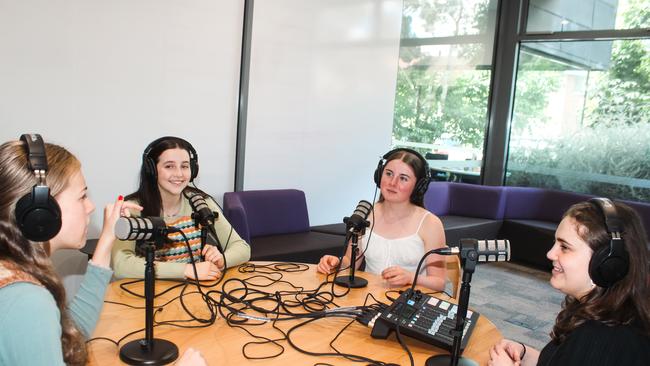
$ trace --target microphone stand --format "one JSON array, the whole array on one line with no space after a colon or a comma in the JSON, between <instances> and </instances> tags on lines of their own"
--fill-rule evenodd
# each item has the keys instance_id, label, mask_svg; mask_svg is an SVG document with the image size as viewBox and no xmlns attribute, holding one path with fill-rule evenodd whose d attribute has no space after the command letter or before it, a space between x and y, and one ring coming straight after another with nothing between
<instances>
[{"instance_id":1,"label":"microphone stand","mask_svg":"<svg viewBox=\"0 0 650 366\"><path fill-rule=\"evenodd\" d=\"M200 255L201 261L205 261L205 258L203 252L205 245L207 241L208 230L206 226L204 225L200 225L201 234L200 235ZM195 219L195 225L198 229L199 223ZM194 255L190 251L190 256Z\"/></svg>"},{"instance_id":2,"label":"microphone stand","mask_svg":"<svg viewBox=\"0 0 650 366\"><path fill-rule=\"evenodd\" d=\"M191 216L195 223L195 227L199 228L200 225L201 233L201 247L201 261L205 260L203 254L203 249L207 242L207 234L211 232L216 242L216 246L219 252L223 255L225 248L222 247L217 234L213 226L215 221L206 221L202 220L201 215L195 211ZM214 220L218 217L218 212L213 211L215 218Z\"/></svg>"},{"instance_id":3,"label":"microphone stand","mask_svg":"<svg viewBox=\"0 0 650 366\"><path fill-rule=\"evenodd\" d=\"M351 236L351 259L350 272L349 276L340 276L335 278L334 283L341 286L351 288L359 288L367 286L368 282L365 278L355 277L356 264L358 252L358 240L359 236L365 235L365 229L368 223L367 221L358 226L353 226L350 228Z\"/></svg>"},{"instance_id":4,"label":"microphone stand","mask_svg":"<svg viewBox=\"0 0 650 366\"><path fill-rule=\"evenodd\" d=\"M173 343L167 340L154 338L153 333L153 313L155 282L155 276L154 259L156 246L156 242L137 240L136 245L140 247L144 247L146 255L146 261L144 279L145 285L145 338L131 341L125 344L120 350L120 360L130 365L164 365L172 362L178 358L178 347Z\"/></svg>"},{"instance_id":5,"label":"microphone stand","mask_svg":"<svg viewBox=\"0 0 650 366\"><path fill-rule=\"evenodd\" d=\"M436 355L429 358L425 361L425 366L443 366L447 365L454 366L478 366L478 363L472 359L460 356L461 350L461 343L468 307L470 292L470 282L476 266L478 257L476 241L465 241L465 239L461 239L461 249L460 253L463 270L462 283L459 296L458 310L456 316L456 325L455 329L450 331L453 337L452 351L450 355Z\"/></svg>"}]
</instances>

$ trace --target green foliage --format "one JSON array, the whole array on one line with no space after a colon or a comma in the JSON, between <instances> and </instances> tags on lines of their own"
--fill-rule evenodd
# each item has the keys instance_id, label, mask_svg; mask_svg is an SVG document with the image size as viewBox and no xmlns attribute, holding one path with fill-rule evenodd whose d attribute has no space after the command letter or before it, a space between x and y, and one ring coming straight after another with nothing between
<instances>
[{"instance_id":1,"label":"green foliage","mask_svg":"<svg viewBox=\"0 0 650 366\"><path fill-rule=\"evenodd\" d=\"M520 139L510 143L508 163L525 169L510 169L507 184L553 188L604 195L616 198L650 201L650 188L638 188L645 183L628 179L650 180L650 101L650 40L613 40L611 60L607 71L581 69L577 66L539 53L522 45L517 75L511 135ZM490 71L457 68L452 58L471 65L482 64L477 58L482 55L480 44L452 45L448 53L449 65L439 55L434 59L423 52L420 47L401 48L395 105L393 139L431 144L444 133L467 147L481 148L486 130L490 77ZM443 36L487 33L489 2L478 2L475 9L465 9L463 0L405 0L402 37L415 37L412 27L414 17L425 19L431 33L440 24L450 24L450 33ZM550 99L566 81L572 70L584 73L589 83L583 105L575 105L576 125L565 129L579 129L578 133L551 141L535 140L536 132L550 128L548 112ZM626 28L650 27L650 3L646 0L629 0L628 12L622 16Z\"/></svg>"},{"instance_id":2,"label":"green foliage","mask_svg":"<svg viewBox=\"0 0 650 366\"><path fill-rule=\"evenodd\" d=\"M631 125L650 122L650 53L647 48L648 43L640 40L614 42L611 65L607 76L601 80L590 97L593 108L588 108L586 112L586 122L593 126L612 126Z\"/></svg>"},{"instance_id":3,"label":"green foliage","mask_svg":"<svg viewBox=\"0 0 650 366\"><path fill-rule=\"evenodd\" d=\"M510 150L508 185L544 187L606 196L619 199L650 201L650 189L641 187L630 179L650 180L650 161L644 157L650 156L650 123L631 126L617 127L600 126L584 129L575 134L563 137L542 149L534 148L519 148ZM518 169L510 169L511 165Z\"/></svg>"},{"instance_id":4,"label":"green foliage","mask_svg":"<svg viewBox=\"0 0 650 366\"><path fill-rule=\"evenodd\" d=\"M624 23L627 28L645 28L650 27L650 3L646 0L629 0L627 12L623 15Z\"/></svg>"}]
</instances>

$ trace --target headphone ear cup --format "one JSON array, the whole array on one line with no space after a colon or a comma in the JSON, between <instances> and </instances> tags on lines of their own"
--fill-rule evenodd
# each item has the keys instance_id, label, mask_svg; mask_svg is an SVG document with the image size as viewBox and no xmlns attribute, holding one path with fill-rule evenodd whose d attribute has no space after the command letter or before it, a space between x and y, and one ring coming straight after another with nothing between
<instances>
[{"instance_id":1,"label":"headphone ear cup","mask_svg":"<svg viewBox=\"0 0 650 366\"><path fill-rule=\"evenodd\" d=\"M379 160L379 161L373 177L377 187L380 188L381 178L381 177L383 173L384 166L383 164L384 160L382 159Z\"/></svg>"},{"instance_id":2,"label":"headphone ear cup","mask_svg":"<svg viewBox=\"0 0 650 366\"><path fill-rule=\"evenodd\" d=\"M610 253L610 249L618 245L623 245L623 242L617 243L610 242L610 245L602 248L592 255L589 265L589 274L593 282L600 287L607 288L611 286L626 276L629 268L629 259L626 252L620 254L615 248Z\"/></svg>"},{"instance_id":3,"label":"headphone ear cup","mask_svg":"<svg viewBox=\"0 0 650 366\"><path fill-rule=\"evenodd\" d=\"M62 223L61 218L61 211L59 206L55 199L49 193L49 188L46 186L34 186L32 192L22 197L16 204L15 215L18 226L24 236L31 241L43 242L51 239L57 235L61 228Z\"/></svg>"},{"instance_id":4,"label":"headphone ear cup","mask_svg":"<svg viewBox=\"0 0 650 366\"><path fill-rule=\"evenodd\" d=\"M416 186L415 185L412 195L412 200L416 200L417 197L423 196L428 188L429 179L425 175L425 177L417 181Z\"/></svg>"},{"instance_id":5,"label":"headphone ear cup","mask_svg":"<svg viewBox=\"0 0 650 366\"><path fill-rule=\"evenodd\" d=\"M156 164L154 160L149 157L145 154L143 157L143 164L145 171L146 174L151 177L155 180L157 177L157 173Z\"/></svg>"},{"instance_id":6,"label":"headphone ear cup","mask_svg":"<svg viewBox=\"0 0 650 366\"><path fill-rule=\"evenodd\" d=\"M198 162L195 158L191 158L190 161L191 178L190 181L192 181L198 176L199 166Z\"/></svg>"}]
</instances>

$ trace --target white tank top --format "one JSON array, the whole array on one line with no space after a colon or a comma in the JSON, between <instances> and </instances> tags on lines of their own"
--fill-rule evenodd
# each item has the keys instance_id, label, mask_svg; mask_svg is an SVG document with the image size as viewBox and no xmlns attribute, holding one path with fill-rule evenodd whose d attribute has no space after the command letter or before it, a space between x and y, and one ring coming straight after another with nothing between
<instances>
[{"instance_id":1,"label":"white tank top","mask_svg":"<svg viewBox=\"0 0 650 366\"><path fill-rule=\"evenodd\" d=\"M365 256L366 266L364 271L372 273L379 274L386 268L393 266L399 266L410 272L415 272L418 264L424 253L424 242L418 233L426 217L431 213L427 211L422 218L415 233L402 238L390 239L385 238L375 232L367 233L361 238L360 251L365 251ZM420 274L424 273L426 268L423 264Z\"/></svg>"}]
</instances>

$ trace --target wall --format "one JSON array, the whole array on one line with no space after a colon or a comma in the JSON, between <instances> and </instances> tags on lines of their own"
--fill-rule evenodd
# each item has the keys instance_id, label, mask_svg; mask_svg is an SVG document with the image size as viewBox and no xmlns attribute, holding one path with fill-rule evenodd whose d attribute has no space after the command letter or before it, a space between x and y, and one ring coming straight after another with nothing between
<instances>
[{"instance_id":1,"label":"wall","mask_svg":"<svg viewBox=\"0 0 650 366\"><path fill-rule=\"evenodd\" d=\"M402 5L400 0L335 0L329 1L307 0L255 1L252 43L250 87L244 177L244 189L297 188L306 191L311 225L341 222L343 216L349 216L360 199L371 200L375 190L372 175L380 156L390 149Z\"/></svg>"},{"instance_id":2,"label":"wall","mask_svg":"<svg viewBox=\"0 0 650 366\"><path fill-rule=\"evenodd\" d=\"M101 227L101 206L121 194L131 193L136 187L142 151L151 140L164 135L177 135L190 140L198 151L201 169L197 185L221 200L223 192L233 190L237 101L243 13L243 2L232 0L204 0L184 1L162 0L38 0L22 1L0 0L0 141L18 138L23 132L39 132L47 141L65 145L80 158L92 198L98 206L91 223L88 237L96 237Z\"/></svg>"}]
</instances>

